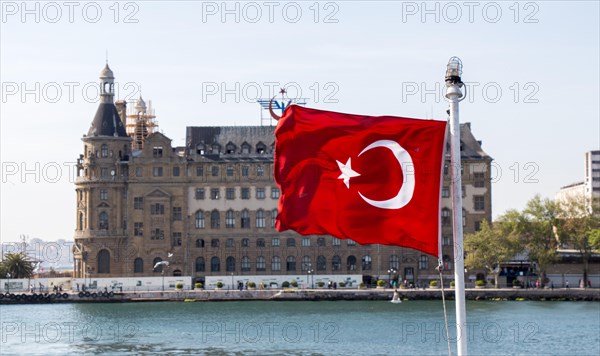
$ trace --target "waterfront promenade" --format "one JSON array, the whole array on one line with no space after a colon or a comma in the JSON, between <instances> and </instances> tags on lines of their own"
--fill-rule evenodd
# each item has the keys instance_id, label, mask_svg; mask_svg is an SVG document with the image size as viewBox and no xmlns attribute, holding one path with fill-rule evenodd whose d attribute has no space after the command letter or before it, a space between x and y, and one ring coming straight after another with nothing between
<instances>
[{"instance_id":1,"label":"waterfront promenade","mask_svg":"<svg viewBox=\"0 0 600 356\"><path fill-rule=\"evenodd\" d=\"M272 290L235 290L217 289L207 290L201 289L189 290L147 291L110 292L90 291L83 293L68 291L56 294L52 293L24 293L4 294L0 300L0 304L61 303L112 303L158 301L185 301L189 302L218 301L263 300L283 301L304 300L310 301L331 300L391 300L394 290L389 288L347 289L295 289L291 288ZM600 301L600 289L594 288L517 289L509 288L501 289L486 288L482 289L466 289L465 294L467 300L557 300L580 301ZM431 300L442 299L441 289L398 289L401 300ZM454 289L444 289L445 298L450 300L454 299Z\"/></svg>"}]
</instances>

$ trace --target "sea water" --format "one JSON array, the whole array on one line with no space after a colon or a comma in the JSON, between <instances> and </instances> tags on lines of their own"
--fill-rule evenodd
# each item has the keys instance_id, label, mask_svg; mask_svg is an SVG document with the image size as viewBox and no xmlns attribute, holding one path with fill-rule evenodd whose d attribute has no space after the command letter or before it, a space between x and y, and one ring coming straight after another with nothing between
<instances>
[{"instance_id":1,"label":"sea water","mask_svg":"<svg viewBox=\"0 0 600 356\"><path fill-rule=\"evenodd\" d=\"M0 305L0 354L131 354L282 355L448 355L448 338L452 353L456 353L457 332L453 301L448 302L449 336L447 336L442 301L408 301L398 304L382 301L242 301L238 302L168 302L15 305ZM600 302L509 301L467 301L467 326L460 334L467 339L469 355L499 355L516 354L539 355L600 355Z\"/></svg>"}]
</instances>

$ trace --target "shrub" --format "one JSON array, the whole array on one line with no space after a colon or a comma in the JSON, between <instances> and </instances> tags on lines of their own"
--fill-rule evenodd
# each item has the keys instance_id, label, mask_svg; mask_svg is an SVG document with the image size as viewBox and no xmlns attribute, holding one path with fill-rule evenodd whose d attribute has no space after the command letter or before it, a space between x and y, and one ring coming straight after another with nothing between
<instances>
[{"instance_id":1,"label":"shrub","mask_svg":"<svg viewBox=\"0 0 600 356\"><path fill-rule=\"evenodd\" d=\"M453 279L450 283L450 287L454 287L455 286L455 282Z\"/></svg>"},{"instance_id":2,"label":"shrub","mask_svg":"<svg viewBox=\"0 0 600 356\"><path fill-rule=\"evenodd\" d=\"M298 282L296 280L292 280L291 282L291 286L295 288L296 287L298 287Z\"/></svg>"},{"instance_id":3,"label":"shrub","mask_svg":"<svg viewBox=\"0 0 600 356\"><path fill-rule=\"evenodd\" d=\"M288 281L284 281L282 284L282 287L285 288L289 288L290 284Z\"/></svg>"},{"instance_id":4,"label":"shrub","mask_svg":"<svg viewBox=\"0 0 600 356\"><path fill-rule=\"evenodd\" d=\"M385 285L385 281L383 280L378 280L377 282L377 286L380 287L386 286Z\"/></svg>"},{"instance_id":5,"label":"shrub","mask_svg":"<svg viewBox=\"0 0 600 356\"><path fill-rule=\"evenodd\" d=\"M362 281L359 285L359 289L360 287L361 289L366 287L365 283L363 282Z\"/></svg>"},{"instance_id":6,"label":"shrub","mask_svg":"<svg viewBox=\"0 0 600 356\"><path fill-rule=\"evenodd\" d=\"M324 287L325 283L322 281L318 281L320 282L317 282L318 287Z\"/></svg>"},{"instance_id":7,"label":"shrub","mask_svg":"<svg viewBox=\"0 0 600 356\"><path fill-rule=\"evenodd\" d=\"M514 279L512 283L512 285L516 287L520 287L521 286L521 282L517 279Z\"/></svg>"},{"instance_id":8,"label":"shrub","mask_svg":"<svg viewBox=\"0 0 600 356\"><path fill-rule=\"evenodd\" d=\"M248 282L248 287L251 288L256 288L256 283L254 282Z\"/></svg>"},{"instance_id":9,"label":"shrub","mask_svg":"<svg viewBox=\"0 0 600 356\"><path fill-rule=\"evenodd\" d=\"M184 287L183 283L179 282L180 283L176 283L176 289L183 289L183 285Z\"/></svg>"},{"instance_id":10,"label":"shrub","mask_svg":"<svg viewBox=\"0 0 600 356\"><path fill-rule=\"evenodd\" d=\"M438 281L436 280L431 280L429 283L430 287L437 287L438 285Z\"/></svg>"},{"instance_id":11,"label":"shrub","mask_svg":"<svg viewBox=\"0 0 600 356\"><path fill-rule=\"evenodd\" d=\"M344 282L340 282L337 284L341 287L345 287L346 285L346 283Z\"/></svg>"},{"instance_id":12,"label":"shrub","mask_svg":"<svg viewBox=\"0 0 600 356\"><path fill-rule=\"evenodd\" d=\"M201 289L203 288L203 284L200 282L196 282L194 286L196 290L197 289Z\"/></svg>"},{"instance_id":13,"label":"shrub","mask_svg":"<svg viewBox=\"0 0 600 356\"><path fill-rule=\"evenodd\" d=\"M484 280L476 280L475 283L476 286L484 286L488 283Z\"/></svg>"},{"instance_id":14,"label":"shrub","mask_svg":"<svg viewBox=\"0 0 600 356\"><path fill-rule=\"evenodd\" d=\"M222 288L223 287L223 283L220 281L216 283L216 287L218 288Z\"/></svg>"}]
</instances>

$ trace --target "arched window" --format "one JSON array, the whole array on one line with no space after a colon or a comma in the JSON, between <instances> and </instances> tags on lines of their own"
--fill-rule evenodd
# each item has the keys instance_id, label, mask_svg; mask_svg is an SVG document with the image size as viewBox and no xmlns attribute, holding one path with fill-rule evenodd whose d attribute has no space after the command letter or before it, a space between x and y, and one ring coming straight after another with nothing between
<instances>
[{"instance_id":1,"label":"arched window","mask_svg":"<svg viewBox=\"0 0 600 356\"><path fill-rule=\"evenodd\" d=\"M265 271L266 269L266 261L264 256L258 256L256 260L256 271Z\"/></svg>"},{"instance_id":2,"label":"arched window","mask_svg":"<svg viewBox=\"0 0 600 356\"><path fill-rule=\"evenodd\" d=\"M219 272L220 270L220 260L217 256L211 258L211 272Z\"/></svg>"},{"instance_id":3,"label":"arched window","mask_svg":"<svg viewBox=\"0 0 600 356\"><path fill-rule=\"evenodd\" d=\"M102 274L106 273L110 273L110 252L105 249L103 249L98 252L97 259L97 273Z\"/></svg>"},{"instance_id":4,"label":"arched window","mask_svg":"<svg viewBox=\"0 0 600 356\"><path fill-rule=\"evenodd\" d=\"M392 255L390 256L389 265L390 269L394 269L397 271L399 271L400 266L399 257L396 255Z\"/></svg>"},{"instance_id":5,"label":"arched window","mask_svg":"<svg viewBox=\"0 0 600 356\"><path fill-rule=\"evenodd\" d=\"M84 216L83 212L80 212L79 215L79 223L78 221L79 226L79 230L83 230L84 228Z\"/></svg>"},{"instance_id":6,"label":"arched window","mask_svg":"<svg viewBox=\"0 0 600 356\"><path fill-rule=\"evenodd\" d=\"M256 227L259 228L264 228L265 226L265 219L264 212L262 209L258 209L256 213Z\"/></svg>"},{"instance_id":7,"label":"arched window","mask_svg":"<svg viewBox=\"0 0 600 356\"><path fill-rule=\"evenodd\" d=\"M241 228L250 228L250 224L249 211L246 209L244 209L241 213Z\"/></svg>"},{"instance_id":8,"label":"arched window","mask_svg":"<svg viewBox=\"0 0 600 356\"><path fill-rule=\"evenodd\" d=\"M289 247L295 247L295 239L290 237L291 238L287 238L286 242L286 246Z\"/></svg>"},{"instance_id":9,"label":"arched window","mask_svg":"<svg viewBox=\"0 0 600 356\"><path fill-rule=\"evenodd\" d=\"M265 154L266 152L266 148L267 148L265 144L261 142L259 142L256 146L256 153L259 154Z\"/></svg>"},{"instance_id":10,"label":"arched window","mask_svg":"<svg viewBox=\"0 0 600 356\"><path fill-rule=\"evenodd\" d=\"M230 256L226 258L226 272L235 272L235 258L231 256Z\"/></svg>"},{"instance_id":11,"label":"arched window","mask_svg":"<svg viewBox=\"0 0 600 356\"><path fill-rule=\"evenodd\" d=\"M366 255L362 257L362 270L365 271L371 270L372 266L372 259L370 255Z\"/></svg>"},{"instance_id":12,"label":"arched window","mask_svg":"<svg viewBox=\"0 0 600 356\"><path fill-rule=\"evenodd\" d=\"M325 271L326 269L326 257L322 255L319 255L317 258L317 271Z\"/></svg>"},{"instance_id":13,"label":"arched window","mask_svg":"<svg viewBox=\"0 0 600 356\"><path fill-rule=\"evenodd\" d=\"M228 210L226 213L226 228L235 228L235 214L233 210Z\"/></svg>"},{"instance_id":14,"label":"arched window","mask_svg":"<svg viewBox=\"0 0 600 356\"><path fill-rule=\"evenodd\" d=\"M226 154L234 154L236 150L236 145L231 142L229 142L226 146Z\"/></svg>"},{"instance_id":15,"label":"arched window","mask_svg":"<svg viewBox=\"0 0 600 356\"><path fill-rule=\"evenodd\" d=\"M296 261L294 256L288 256L286 262L286 270L289 271L296 271Z\"/></svg>"},{"instance_id":16,"label":"arched window","mask_svg":"<svg viewBox=\"0 0 600 356\"><path fill-rule=\"evenodd\" d=\"M243 154L249 154L251 149L251 146L246 142L245 142L241 145L242 153Z\"/></svg>"},{"instance_id":17,"label":"arched window","mask_svg":"<svg viewBox=\"0 0 600 356\"><path fill-rule=\"evenodd\" d=\"M108 157L108 146L106 144L102 144L104 145L101 145L101 157L104 158Z\"/></svg>"},{"instance_id":18,"label":"arched window","mask_svg":"<svg viewBox=\"0 0 600 356\"><path fill-rule=\"evenodd\" d=\"M272 257L272 263L271 270L274 271L280 271L281 269L281 262L280 258L281 257L276 256Z\"/></svg>"},{"instance_id":19,"label":"arched window","mask_svg":"<svg viewBox=\"0 0 600 356\"><path fill-rule=\"evenodd\" d=\"M204 257L197 257L195 261L195 272L204 272L205 270L205 262Z\"/></svg>"},{"instance_id":20,"label":"arched window","mask_svg":"<svg viewBox=\"0 0 600 356\"><path fill-rule=\"evenodd\" d=\"M205 243L204 239L197 239L196 242L196 247L200 248L204 248L205 244Z\"/></svg>"},{"instance_id":21,"label":"arched window","mask_svg":"<svg viewBox=\"0 0 600 356\"><path fill-rule=\"evenodd\" d=\"M138 257L134 261L134 273L143 273L143 259Z\"/></svg>"},{"instance_id":22,"label":"arched window","mask_svg":"<svg viewBox=\"0 0 600 356\"><path fill-rule=\"evenodd\" d=\"M211 228L216 229L218 229L220 226L220 216L219 211L215 210L214 209L211 213Z\"/></svg>"},{"instance_id":23,"label":"arched window","mask_svg":"<svg viewBox=\"0 0 600 356\"><path fill-rule=\"evenodd\" d=\"M153 272L157 272L161 273L163 270L164 265L163 264L156 266L157 264L157 263L162 262L162 258L158 257L157 257L153 259Z\"/></svg>"},{"instance_id":24,"label":"arched window","mask_svg":"<svg viewBox=\"0 0 600 356\"><path fill-rule=\"evenodd\" d=\"M214 248L218 248L219 246L219 239L212 239L211 242L211 247Z\"/></svg>"},{"instance_id":25,"label":"arched window","mask_svg":"<svg viewBox=\"0 0 600 356\"><path fill-rule=\"evenodd\" d=\"M340 256L336 255L332 257L332 271L339 271L341 268L341 260Z\"/></svg>"},{"instance_id":26,"label":"arched window","mask_svg":"<svg viewBox=\"0 0 600 356\"><path fill-rule=\"evenodd\" d=\"M220 152L221 146L218 144L213 144L212 147L212 152L210 153L215 154L219 154Z\"/></svg>"},{"instance_id":27,"label":"arched window","mask_svg":"<svg viewBox=\"0 0 600 356\"><path fill-rule=\"evenodd\" d=\"M195 215L195 228L198 229L204 229L205 227L205 222L204 213L202 210L198 210Z\"/></svg>"},{"instance_id":28,"label":"arched window","mask_svg":"<svg viewBox=\"0 0 600 356\"><path fill-rule=\"evenodd\" d=\"M241 269L243 272L247 272L251 270L250 265L251 265L250 260L248 256L243 256L241 262Z\"/></svg>"},{"instance_id":29,"label":"arched window","mask_svg":"<svg viewBox=\"0 0 600 356\"><path fill-rule=\"evenodd\" d=\"M99 215L99 230L108 230L109 228L108 217L108 213L103 211Z\"/></svg>"},{"instance_id":30,"label":"arched window","mask_svg":"<svg viewBox=\"0 0 600 356\"><path fill-rule=\"evenodd\" d=\"M301 267L302 271L308 271L310 270L312 265L311 264L311 260L309 256L303 256L302 260L302 264Z\"/></svg>"},{"instance_id":31,"label":"arched window","mask_svg":"<svg viewBox=\"0 0 600 356\"><path fill-rule=\"evenodd\" d=\"M350 271L355 271L356 269L356 262L357 260L355 256L351 255L347 257L347 270Z\"/></svg>"},{"instance_id":32,"label":"arched window","mask_svg":"<svg viewBox=\"0 0 600 356\"><path fill-rule=\"evenodd\" d=\"M275 228L277 215L278 215L278 209L273 209L271 212L271 228Z\"/></svg>"},{"instance_id":33,"label":"arched window","mask_svg":"<svg viewBox=\"0 0 600 356\"><path fill-rule=\"evenodd\" d=\"M241 240L241 246L244 247L249 247L250 243L248 242L251 241L247 238L245 238Z\"/></svg>"}]
</instances>

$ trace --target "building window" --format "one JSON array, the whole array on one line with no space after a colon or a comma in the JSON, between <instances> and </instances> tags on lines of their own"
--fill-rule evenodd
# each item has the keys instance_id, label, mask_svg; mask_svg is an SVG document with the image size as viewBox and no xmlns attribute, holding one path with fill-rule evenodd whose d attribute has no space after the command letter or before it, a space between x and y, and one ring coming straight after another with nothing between
<instances>
[{"instance_id":1,"label":"building window","mask_svg":"<svg viewBox=\"0 0 600 356\"><path fill-rule=\"evenodd\" d=\"M421 255L419 261L419 268L420 270L424 270L428 269L428 263L429 259L427 255Z\"/></svg>"},{"instance_id":2,"label":"building window","mask_svg":"<svg viewBox=\"0 0 600 356\"><path fill-rule=\"evenodd\" d=\"M265 154L266 152L266 145L264 143L260 142L259 142L256 147L256 153L259 154Z\"/></svg>"},{"instance_id":3,"label":"building window","mask_svg":"<svg viewBox=\"0 0 600 356\"><path fill-rule=\"evenodd\" d=\"M205 198L205 189L203 188L196 188L195 191L195 199L198 200L204 200Z\"/></svg>"},{"instance_id":4,"label":"building window","mask_svg":"<svg viewBox=\"0 0 600 356\"><path fill-rule=\"evenodd\" d=\"M243 256L241 262L241 268L242 272L247 272L251 270L250 265L251 265L250 260L248 256Z\"/></svg>"},{"instance_id":5,"label":"building window","mask_svg":"<svg viewBox=\"0 0 600 356\"><path fill-rule=\"evenodd\" d=\"M280 271L281 269L281 262L280 257L276 256L274 256L273 258L272 256L272 261L271 270L274 271Z\"/></svg>"},{"instance_id":6,"label":"building window","mask_svg":"<svg viewBox=\"0 0 600 356\"><path fill-rule=\"evenodd\" d=\"M250 189L248 188L241 188L241 199L246 200L250 199Z\"/></svg>"},{"instance_id":7,"label":"building window","mask_svg":"<svg viewBox=\"0 0 600 356\"><path fill-rule=\"evenodd\" d=\"M449 271L453 269L453 265L452 260L449 255L443 255L443 264L444 270Z\"/></svg>"},{"instance_id":8,"label":"building window","mask_svg":"<svg viewBox=\"0 0 600 356\"><path fill-rule=\"evenodd\" d=\"M309 256L303 256L302 260L301 269L303 271L309 271L311 267L312 266L311 261Z\"/></svg>"},{"instance_id":9,"label":"building window","mask_svg":"<svg viewBox=\"0 0 600 356\"><path fill-rule=\"evenodd\" d=\"M332 240L332 246L341 246L341 239L340 239L333 237Z\"/></svg>"},{"instance_id":10,"label":"building window","mask_svg":"<svg viewBox=\"0 0 600 356\"><path fill-rule=\"evenodd\" d=\"M217 256L211 258L211 272L219 272L220 270L220 260Z\"/></svg>"},{"instance_id":11,"label":"building window","mask_svg":"<svg viewBox=\"0 0 600 356\"><path fill-rule=\"evenodd\" d=\"M153 147L153 157L155 158L159 158L163 156L163 147Z\"/></svg>"},{"instance_id":12,"label":"building window","mask_svg":"<svg viewBox=\"0 0 600 356\"><path fill-rule=\"evenodd\" d=\"M235 270L235 258L231 256L228 256L226 259L226 272L234 272Z\"/></svg>"},{"instance_id":13,"label":"building window","mask_svg":"<svg viewBox=\"0 0 600 356\"><path fill-rule=\"evenodd\" d=\"M108 156L108 146L106 144L102 144L104 145L101 145L101 157L103 158L107 158Z\"/></svg>"},{"instance_id":14,"label":"building window","mask_svg":"<svg viewBox=\"0 0 600 356\"><path fill-rule=\"evenodd\" d=\"M163 167L153 167L153 176L155 177L159 177L163 176Z\"/></svg>"},{"instance_id":15,"label":"building window","mask_svg":"<svg viewBox=\"0 0 600 356\"><path fill-rule=\"evenodd\" d=\"M354 240L348 239L347 240L347 246L353 247L351 246L356 246L356 242Z\"/></svg>"},{"instance_id":16,"label":"building window","mask_svg":"<svg viewBox=\"0 0 600 356\"><path fill-rule=\"evenodd\" d=\"M211 242L211 248L218 248L219 246L219 239L212 239Z\"/></svg>"},{"instance_id":17,"label":"building window","mask_svg":"<svg viewBox=\"0 0 600 356\"><path fill-rule=\"evenodd\" d=\"M249 166L245 165L244 164L241 168L243 178L244 177L248 177L249 175Z\"/></svg>"},{"instance_id":18,"label":"building window","mask_svg":"<svg viewBox=\"0 0 600 356\"><path fill-rule=\"evenodd\" d=\"M176 177L180 176L180 167L176 166L178 167L173 167L173 177Z\"/></svg>"},{"instance_id":19,"label":"building window","mask_svg":"<svg viewBox=\"0 0 600 356\"><path fill-rule=\"evenodd\" d=\"M109 176L108 172L108 168L101 168L100 171L100 176L105 178Z\"/></svg>"},{"instance_id":20,"label":"building window","mask_svg":"<svg viewBox=\"0 0 600 356\"><path fill-rule=\"evenodd\" d=\"M326 243L325 238L320 237L320 238L317 239L317 246L321 247L325 247L326 245Z\"/></svg>"},{"instance_id":21,"label":"building window","mask_svg":"<svg viewBox=\"0 0 600 356\"><path fill-rule=\"evenodd\" d=\"M362 257L362 270L365 271L371 270L372 266L372 260L371 256L367 255L366 255Z\"/></svg>"},{"instance_id":22,"label":"building window","mask_svg":"<svg viewBox=\"0 0 600 356\"><path fill-rule=\"evenodd\" d=\"M258 165L256 169L256 172L257 176L261 177L264 176L264 166L262 165Z\"/></svg>"},{"instance_id":23,"label":"building window","mask_svg":"<svg viewBox=\"0 0 600 356\"><path fill-rule=\"evenodd\" d=\"M100 192L100 200L108 200L108 193L106 189L101 189Z\"/></svg>"},{"instance_id":24,"label":"building window","mask_svg":"<svg viewBox=\"0 0 600 356\"><path fill-rule=\"evenodd\" d=\"M205 270L205 261L203 257L197 257L195 261L195 272L204 272Z\"/></svg>"},{"instance_id":25,"label":"building window","mask_svg":"<svg viewBox=\"0 0 600 356\"><path fill-rule=\"evenodd\" d=\"M474 197L473 195L474 203L474 210L479 211L483 211L485 208L485 200L483 195L475 195Z\"/></svg>"},{"instance_id":26,"label":"building window","mask_svg":"<svg viewBox=\"0 0 600 356\"><path fill-rule=\"evenodd\" d=\"M235 214L233 210L228 210L226 213L226 228L234 228L235 226Z\"/></svg>"},{"instance_id":27,"label":"building window","mask_svg":"<svg viewBox=\"0 0 600 356\"><path fill-rule=\"evenodd\" d=\"M448 164L444 164L443 171L443 175L448 175L449 171L449 166Z\"/></svg>"},{"instance_id":28,"label":"building window","mask_svg":"<svg viewBox=\"0 0 600 356\"><path fill-rule=\"evenodd\" d=\"M154 267L153 268L153 272L159 272L159 273L163 271L163 264L161 264L154 268ZM154 258L152 266L154 266L155 266L160 262L162 262L162 258L158 257L157 257L155 258Z\"/></svg>"},{"instance_id":29,"label":"building window","mask_svg":"<svg viewBox=\"0 0 600 356\"><path fill-rule=\"evenodd\" d=\"M180 232L173 232L172 235L172 246L181 246L182 244L182 233Z\"/></svg>"},{"instance_id":30,"label":"building window","mask_svg":"<svg viewBox=\"0 0 600 356\"><path fill-rule=\"evenodd\" d=\"M266 260L264 256L258 256L256 260L256 271L265 271L266 269Z\"/></svg>"},{"instance_id":31,"label":"building window","mask_svg":"<svg viewBox=\"0 0 600 356\"><path fill-rule=\"evenodd\" d=\"M295 245L295 239L290 237L291 238L287 238L286 242L286 246L289 247L295 247L296 243Z\"/></svg>"},{"instance_id":32,"label":"building window","mask_svg":"<svg viewBox=\"0 0 600 356\"><path fill-rule=\"evenodd\" d=\"M263 210L261 209L259 209L256 213L256 227L259 228L264 228L265 226L265 215Z\"/></svg>"},{"instance_id":33,"label":"building window","mask_svg":"<svg viewBox=\"0 0 600 356\"><path fill-rule=\"evenodd\" d=\"M110 273L110 252L105 249L103 249L98 252L97 259L97 273L102 274L106 274Z\"/></svg>"},{"instance_id":34,"label":"building window","mask_svg":"<svg viewBox=\"0 0 600 356\"><path fill-rule=\"evenodd\" d=\"M357 260L355 256L351 255L347 257L347 271L354 271L356 270L356 266Z\"/></svg>"},{"instance_id":35,"label":"building window","mask_svg":"<svg viewBox=\"0 0 600 356\"><path fill-rule=\"evenodd\" d=\"M101 212L99 215L99 230L109 230L108 215L106 212Z\"/></svg>"},{"instance_id":36,"label":"building window","mask_svg":"<svg viewBox=\"0 0 600 356\"><path fill-rule=\"evenodd\" d=\"M235 154L236 146L231 142L229 142L226 146L226 154Z\"/></svg>"},{"instance_id":37,"label":"building window","mask_svg":"<svg viewBox=\"0 0 600 356\"><path fill-rule=\"evenodd\" d=\"M201 144L198 144L196 147L196 154L203 155L205 154L205 146Z\"/></svg>"},{"instance_id":38,"label":"building window","mask_svg":"<svg viewBox=\"0 0 600 356\"><path fill-rule=\"evenodd\" d=\"M203 166L197 166L196 169L196 176L203 176L204 173Z\"/></svg>"},{"instance_id":39,"label":"building window","mask_svg":"<svg viewBox=\"0 0 600 356\"><path fill-rule=\"evenodd\" d=\"M449 198L450 196L450 192L449 187L445 186L443 187L442 188L442 198Z\"/></svg>"},{"instance_id":40,"label":"building window","mask_svg":"<svg viewBox=\"0 0 600 356\"><path fill-rule=\"evenodd\" d=\"M256 199L265 199L265 188L256 188Z\"/></svg>"},{"instance_id":41,"label":"building window","mask_svg":"<svg viewBox=\"0 0 600 356\"><path fill-rule=\"evenodd\" d=\"M326 260L325 256L321 255L320 254L317 258L317 271L325 271L326 269Z\"/></svg>"},{"instance_id":42,"label":"building window","mask_svg":"<svg viewBox=\"0 0 600 356\"><path fill-rule=\"evenodd\" d=\"M195 228L198 229L204 229L205 227L205 223L204 212L201 210L200 210L195 213Z\"/></svg>"},{"instance_id":43,"label":"building window","mask_svg":"<svg viewBox=\"0 0 600 356\"><path fill-rule=\"evenodd\" d=\"M205 243L204 239L197 239L196 242L196 247L199 248L204 248L205 244Z\"/></svg>"},{"instance_id":44,"label":"building window","mask_svg":"<svg viewBox=\"0 0 600 356\"><path fill-rule=\"evenodd\" d=\"M234 239L230 238L229 237L226 241L226 247L229 248L233 248L234 246Z\"/></svg>"},{"instance_id":45,"label":"building window","mask_svg":"<svg viewBox=\"0 0 600 356\"><path fill-rule=\"evenodd\" d=\"M182 219L182 208L180 207L173 207L172 210L172 217L174 221L181 221Z\"/></svg>"},{"instance_id":46,"label":"building window","mask_svg":"<svg viewBox=\"0 0 600 356\"><path fill-rule=\"evenodd\" d=\"M164 215L164 204L158 203L154 204L151 204L151 215Z\"/></svg>"},{"instance_id":47,"label":"building window","mask_svg":"<svg viewBox=\"0 0 600 356\"><path fill-rule=\"evenodd\" d=\"M296 261L294 256L288 256L286 262L286 270L289 271L296 271Z\"/></svg>"},{"instance_id":48,"label":"building window","mask_svg":"<svg viewBox=\"0 0 600 356\"><path fill-rule=\"evenodd\" d=\"M211 199L214 200L218 200L219 198L220 189L218 188L211 188L210 193Z\"/></svg>"},{"instance_id":49,"label":"building window","mask_svg":"<svg viewBox=\"0 0 600 356\"><path fill-rule=\"evenodd\" d=\"M271 198L274 199L278 199L280 196L280 192L279 188L272 187L271 190Z\"/></svg>"},{"instance_id":50,"label":"building window","mask_svg":"<svg viewBox=\"0 0 600 356\"><path fill-rule=\"evenodd\" d=\"M389 263L390 269L394 269L397 271L399 271L400 264L399 259L400 258L396 255L391 255L389 261Z\"/></svg>"},{"instance_id":51,"label":"building window","mask_svg":"<svg viewBox=\"0 0 600 356\"><path fill-rule=\"evenodd\" d=\"M245 238L241 240L241 246L244 247L249 247L250 243L248 238Z\"/></svg>"},{"instance_id":52,"label":"building window","mask_svg":"<svg viewBox=\"0 0 600 356\"><path fill-rule=\"evenodd\" d=\"M143 222L134 222L134 236L143 236Z\"/></svg>"},{"instance_id":53,"label":"building window","mask_svg":"<svg viewBox=\"0 0 600 356\"><path fill-rule=\"evenodd\" d=\"M340 256L336 255L332 257L332 271L339 271L341 268L341 260Z\"/></svg>"},{"instance_id":54,"label":"building window","mask_svg":"<svg viewBox=\"0 0 600 356\"><path fill-rule=\"evenodd\" d=\"M234 170L233 166L230 165L226 167L226 174L228 177L232 177L234 174Z\"/></svg>"},{"instance_id":55,"label":"building window","mask_svg":"<svg viewBox=\"0 0 600 356\"><path fill-rule=\"evenodd\" d=\"M275 228L276 224L276 219L278 214L278 210L277 209L273 209L271 212L271 228Z\"/></svg>"},{"instance_id":56,"label":"building window","mask_svg":"<svg viewBox=\"0 0 600 356\"><path fill-rule=\"evenodd\" d=\"M258 238L256 241L257 248L258 247L265 247L265 242L264 238Z\"/></svg>"},{"instance_id":57,"label":"building window","mask_svg":"<svg viewBox=\"0 0 600 356\"><path fill-rule=\"evenodd\" d=\"M218 177L219 175L219 167L215 165L214 164L211 168L211 175L214 177Z\"/></svg>"},{"instance_id":58,"label":"building window","mask_svg":"<svg viewBox=\"0 0 600 356\"><path fill-rule=\"evenodd\" d=\"M235 198L235 188L226 188L226 200L234 200Z\"/></svg>"},{"instance_id":59,"label":"building window","mask_svg":"<svg viewBox=\"0 0 600 356\"><path fill-rule=\"evenodd\" d=\"M241 228L249 229L250 227L250 222L249 211L246 209L244 209L241 213Z\"/></svg>"},{"instance_id":60,"label":"building window","mask_svg":"<svg viewBox=\"0 0 600 356\"><path fill-rule=\"evenodd\" d=\"M303 248L304 247L310 247L311 243L310 245L310 238L306 237L303 237L301 243Z\"/></svg>"},{"instance_id":61,"label":"building window","mask_svg":"<svg viewBox=\"0 0 600 356\"><path fill-rule=\"evenodd\" d=\"M279 247L280 245L280 238L275 237L273 238L272 238L271 242L271 246L274 247Z\"/></svg>"},{"instance_id":62,"label":"building window","mask_svg":"<svg viewBox=\"0 0 600 356\"><path fill-rule=\"evenodd\" d=\"M164 240L164 232L163 230L159 228L156 228L151 230L151 240Z\"/></svg>"},{"instance_id":63,"label":"building window","mask_svg":"<svg viewBox=\"0 0 600 356\"><path fill-rule=\"evenodd\" d=\"M447 235L442 235L442 245L445 246L450 246L451 244L451 240L449 236Z\"/></svg>"},{"instance_id":64,"label":"building window","mask_svg":"<svg viewBox=\"0 0 600 356\"><path fill-rule=\"evenodd\" d=\"M213 210L211 213L211 227L212 229L216 229L220 228L220 215L218 211L217 210Z\"/></svg>"},{"instance_id":65,"label":"building window","mask_svg":"<svg viewBox=\"0 0 600 356\"><path fill-rule=\"evenodd\" d=\"M134 273L143 273L143 259L138 257L134 261Z\"/></svg>"},{"instance_id":66,"label":"building window","mask_svg":"<svg viewBox=\"0 0 600 356\"><path fill-rule=\"evenodd\" d=\"M464 185L463 186L462 184L461 189L462 198L465 198L466 196L466 189Z\"/></svg>"},{"instance_id":67,"label":"building window","mask_svg":"<svg viewBox=\"0 0 600 356\"><path fill-rule=\"evenodd\" d=\"M474 172L473 174L474 184L473 182L474 187L479 188L484 188L485 186L485 173L481 172Z\"/></svg>"},{"instance_id":68,"label":"building window","mask_svg":"<svg viewBox=\"0 0 600 356\"><path fill-rule=\"evenodd\" d=\"M220 145L216 144L213 144L212 149L212 154L216 154L214 155L220 154Z\"/></svg>"},{"instance_id":69,"label":"building window","mask_svg":"<svg viewBox=\"0 0 600 356\"><path fill-rule=\"evenodd\" d=\"M480 231L481 229L481 221L475 221L474 224L474 231Z\"/></svg>"},{"instance_id":70,"label":"building window","mask_svg":"<svg viewBox=\"0 0 600 356\"><path fill-rule=\"evenodd\" d=\"M450 209L446 208L443 208L441 211L441 216L442 222L441 220L442 226L450 226L451 222L451 216L450 218L451 212L450 214Z\"/></svg>"},{"instance_id":71,"label":"building window","mask_svg":"<svg viewBox=\"0 0 600 356\"><path fill-rule=\"evenodd\" d=\"M463 227L465 227L467 223L467 214L465 209L462 209L462 223Z\"/></svg>"},{"instance_id":72,"label":"building window","mask_svg":"<svg viewBox=\"0 0 600 356\"><path fill-rule=\"evenodd\" d=\"M142 167L136 167L135 170L135 176L138 177L142 177L143 175L143 171Z\"/></svg>"}]
</instances>

